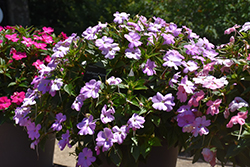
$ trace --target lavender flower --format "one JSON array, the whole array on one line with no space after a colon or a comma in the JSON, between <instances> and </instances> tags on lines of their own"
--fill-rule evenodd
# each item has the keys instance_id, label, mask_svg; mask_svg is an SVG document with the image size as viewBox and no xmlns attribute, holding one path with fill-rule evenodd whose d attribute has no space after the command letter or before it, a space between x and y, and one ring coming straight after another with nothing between
<instances>
[{"instance_id":1,"label":"lavender flower","mask_svg":"<svg viewBox=\"0 0 250 167\"><path fill-rule=\"evenodd\" d=\"M167 51L167 52L163 58L164 61L167 61L163 63L163 66L174 67L176 71L177 69L178 71L178 67L176 66L180 66L182 63L182 61L184 58L178 51L174 50L171 50Z\"/></svg>"},{"instance_id":2,"label":"lavender flower","mask_svg":"<svg viewBox=\"0 0 250 167\"><path fill-rule=\"evenodd\" d=\"M229 108L231 112L233 112L243 107L248 107L249 105L248 104L245 100L240 97L235 97L233 101L229 104Z\"/></svg>"},{"instance_id":3,"label":"lavender flower","mask_svg":"<svg viewBox=\"0 0 250 167\"><path fill-rule=\"evenodd\" d=\"M34 122L28 121L26 125L27 131L28 134L30 139L32 140L37 139L40 137L39 130L41 129L41 125L39 124L37 124L37 127Z\"/></svg>"},{"instance_id":4,"label":"lavender flower","mask_svg":"<svg viewBox=\"0 0 250 167\"><path fill-rule=\"evenodd\" d=\"M114 145L112 144L116 142L116 139L114 139L114 136L111 130L112 129L106 128L104 128L104 130L99 132L97 135L96 141L97 141L96 145L99 147L103 146L102 147L102 151L104 151L102 152L109 151L107 150Z\"/></svg>"},{"instance_id":5,"label":"lavender flower","mask_svg":"<svg viewBox=\"0 0 250 167\"><path fill-rule=\"evenodd\" d=\"M210 120L206 120L206 117L204 116L200 117L198 117L194 120L193 124L193 128L192 132L194 137L197 137L199 133L200 136L202 136L203 134L206 135L210 132L209 131L206 127L210 125Z\"/></svg>"},{"instance_id":6,"label":"lavender flower","mask_svg":"<svg viewBox=\"0 0 250 167\"><path fill-rule=\"evenodd\" d=\"M108 122L112 122L115 118L112 114L116 113L115 112L114 108L112 106L111 108L107 110L107 105L105 104L101 111L100 120L101 118L102 123L107 124Z\"/></svg>"},{"instance_id":7,"label":"lavender flower","mask_svg":"<svg viewBox=\"0 0 250 167\"><path fill-rule=\"evenodd\" d=\"M138 33L134 32L129 32L129 34L125 34L124 37L130 42L128 46L130 48L138 47L138 46L142 45L142 42L138 41L140 40L140 35Z\"/></svg>"},{"instance_id":8,"label":"lavender flower","mask_svg":"<svg viewBox=\"0 0 250 167\"><path fill-rule=\"evenodd\" d=\"M156 71L153 69L156 67L155 62L150 60L149 58L143 68L143 73L145 73L149 76L153 76L151 75L156 74Z\"/></svg>"},{"instance_id":9,"label":"lavender flower","mask_svg":"<svg viewBox=\"0 0 250 167\"><path fill-rule=\"evenodd\" d=\"M139 60L141 56L141 50L138 48L129 48L125 50L125 56L131 59L134 59Z\"/></svg>"},{"instance_id":10,"label":"lavender flower","mask_svg":"<svg viewBox=\"0 0 250 167\"><path fill-rule=\"evenodd\" d=\"M67 130L66 133L62 134L62 138L58 143L58 145L61 151L65 148L65 147L67 144L70 149L71 147L71 145L69 143L70 133L69 135L69 130Z\"/></svg>"},{"instance_id":11,"label":"lavender flower","mask_svg":"<svg viewBox=\"0 0 250 167\"><path fill-rule=\"evenodd\" d=\"M77 128L81 130L78 132L78 134L83 135L88 135L86 134L92 135L94 134L95 126L96 128L96 124L97 123L93 122L93 116L91 115L87 118L85 118L82 120L83 121L77 124Z\"/></svg>"},{"instance_id":12,"label":"lavender flower","mask_svg":"<svg viewBox=\"0 0 250 167\"><path fill-rule=\"evenodd\" d=\"M66 115L61 114L63 113L58 113L56 116L56 121L52 124L51 128L55 131L56 129L56 131L60 131L62 128L62 127L61 123L65 121L66 121Z\"/></svg>"},{"instance_id":13,"label":"lavender flower","mask_svg":"<svg viewBox=\"0 0 250 167\"><path fill-rule=\"evenodd\" d=\"M94 157L93 158L93 154L91 150L91 149L85 147L82 151L82 152L79 153L78 159L77 166L82 167L87 167L91 166L92 162L93 162L97 159Z\"/></svg>"},{"instance_id":14,"label":"lavender flower","mask_svg":"<svg viewBox=\"0 0 250 167\"><path fill-rule=\"evenodd\" d=\"M80 94L75 98L75 99L72 105L71 104L71 108L77 110L75 111L80 111L83 104L83 101L86 99L84 95Z\"/></svg>"},{"instance_id":15,"label":"lavender flower","mask_svg":"<svg viewBox=\"0 0 250 167\"><path fill-rule=\"evenodd\" d=\"M134 131L137 129L144 128L143 123L144 125L145 120L144 117L137 115L139 114L134 113L128 121L127 123L129 128L132 128L133 132Z\"/></svg>"},{"instance_id":16,"label":"lavender flower","mask_svg":"<svg viewBox=\"0 0 250 167\"><path fill-rule=\"evenodd\" d=\"M108 79L107 80L106 82L110 85L117 85L121 83L122 81L119 77L115 78L116 77L112 76Z\"/></svg>"},{"instance_id":17,"label":"lavender flower","mask_svg":"<svg viewBox=\"0 0 250 167\"><path fill-rule=\"evenodd\" d=\"M125 139L127 135L126 131L127 133L127 127L128 126L125 125L121 126L121 128L117 127L119 126L114 126L112 129L112 131L115 133L113 134L115 139L116 139L118 144L122 144Z\"/></svg>"},{"instance_id":18,"label":"lavender flower","mask_svg":"<svg viewBox=\"0 0 250 167\"><path fill-rule=\"evenodd\" d=\"M164 39L163 45L164 44L169 44L167 45L171 44L174 44L175 43L174 38L174 36L170 34L163 34L165 33L161 34L161 35Z\"/></svg>"},{"instance_id":19,"label":"lavender flower","mask_svg":"<svg viewBox=\"0 0 250 167\"><path fill-rule=\"evenodd\" d=\"M94 98L98 98L99 96L98 91L99 93L101 82L102 81L97 81L94 79L90 80L90 81L85 83L85 86L81 88L80 92L84 97L85 98L90 98L90 97Z\"/></svg>"},{"instance_id":20,"label":"lavender flower","mask_svg":"<svg viewBox=\"0 0 250 167\"><path fill-rule=\"evenodd\" d=\"M153 105L152 105L154 109L166 111L168 112L172 110L173 108L173 106L175 106L174 100L174 96L172 96L172 93L166 94L164 97L160 92L156 92L158 93L154 96L152 98Z\"/></svg>"},{"instance_id":21,"label":"lavender flower","mask_svg":"<svg viewBox=\"0 0 250 167\"><path fill-rule=\"evenodd\" d=\"M130 15L131 14L128 14L124 12L119 13L118 11L112 15L116 18L112 21L114 21L114 23L118 23L119 24L124 23L122 22L127 21Z\"/></svg>"},{"instance_id":22,"label":"lavender flower","mask_svg":"<svg viewBox=\"0 0 250 167\"><path fill-rule=\"evenodd\" d=\"M58 78L56 79L51 82L51 86L49 92L51 95L51 96L55 96L56 92L56 91L60 90L60 89L63 84L63 82L61 78Z\"/></svg>"}]
</instances>

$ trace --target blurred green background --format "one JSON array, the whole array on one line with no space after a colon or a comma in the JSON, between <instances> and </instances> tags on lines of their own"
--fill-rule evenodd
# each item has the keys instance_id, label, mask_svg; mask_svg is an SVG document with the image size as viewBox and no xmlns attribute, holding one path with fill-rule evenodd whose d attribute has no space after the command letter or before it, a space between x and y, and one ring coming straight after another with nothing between
<instances>
[{"instance_id":1,"label":"blurred green background","mask_svg":"<svg viewBox=\"0 0 250 167\"><path fill-rule=\"evenodd\" d=\"M129 13L131 17L135 16L137 14L143 15L148 18L153 16L160 17L169 22L173 22L179 26L185 25L190 28L201 37L205 37L215 44L227 43L229 41L230 35L224 35L224 30L237 24L241 25L250 20L250 0L28 0L30 19L31 24L39 28L46 26L54 27L56 33L60 33L62 31L69 35L75 31L79 36L87 27L96 25L98 21L111 23L114 19L113 15L116 11Z\"/></svg>"}]
</instances>

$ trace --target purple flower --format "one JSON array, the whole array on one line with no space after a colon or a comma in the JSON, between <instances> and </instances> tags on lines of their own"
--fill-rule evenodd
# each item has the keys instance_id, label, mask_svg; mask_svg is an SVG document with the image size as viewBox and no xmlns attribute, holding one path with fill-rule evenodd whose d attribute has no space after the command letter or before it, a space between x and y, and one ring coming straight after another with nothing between
<instances>
[{"instance_id":1,"label":"purple flower","mask_svg":"<svg viewBox=\"0 0 250 167\"><path fill-rule=\"evenodd\" d=\"M127 21L130 15L131 14L128 14L124 12L119 13L118 11L112 15L115 17L113 21L115 22L113 23L117 23L120 24L124 22L126 20Z\"/></svg>"},{"instance_id":2,"label":"purple flower","mask_svg":"<svg viewBox=\"0 0 250 167\"><path fill-rule=\"evenodd\" d=\"M49 92L51 95L51 96L55 96L56 92L56 91L60 90L60 89L63 84L63 82L61 78L58 78L56 79L51 82L51 86Z\"/></svg>"},{"instance_id":3,"label":"purple flower","mask_svg":"<svg viewBox=\"0 0 250 167\"><path fill-rule=\"evenodd\" d=\"M138 48L129 48L125 50L125 56L131 59L134 59L139 60L141 56L141 50Z\"/></svg>"},{"instance_id":4,"label":"purple flower","mask_svg":"<svg viewBox=\"0 0 250 167\"><path fill-rule=\"evenodd\" d=\"M25 126L28 122L28 117L25 116L29 113L30 113L30 109L32 108L28 107L17 107L15 110L15 117L14 115L13 119L17 125L18 123L20 127L21 126Z\"/></svg>"},{"instance_id":5,"label":"purple flower","mask_svg":"<svg viewBox=\"0 0 250 167\"><path fill-rule=\"evenodd\" d=\"M183 61L182 64L185 68L184 68L183 72L186 73L190 72L188 71L192 72L198 69L199 67L198 68L197 63L191 60L190 60L187 62Z\"/></svg>"},{"instance_id":6,"label":"purple flower","mask_svg":"<svg viewBox=\"0 0 250 167\"><path fill-rule=\"evenodd\" d=\"M209 106L206 113L208 115L209 114L214 115L215 114L219 114L219 107L222 101L221 99L218 99L214 101L209 100L206 104L208 106Z\"/></svg>"},{"instance_id":7,"label":"purple flower","mask_svg":"<svg viewBox=\"0 0 250 167\"><path fill-rule=\"evenodd\" d=\"M156 71L153 69L156 67L155 62L150 60L149 58L143 68L143 73L145 73L149 76L153 76L151 75L156 74Z\"/></svg>"},{"instance_id":8,"label":"purple flower","mask_svg":"<svg viewBox=\"0 0 250 167\"><path fill-rule=\"evenodd\" d=\"M112 114L116 113L115 112L114 108L112 106L111 108L107 110L107 105L105 104L101 111L100 120L101 118L102 123L107 124L108 122L112 122L115 118Z\"/></svg>"},{"instance_id":9,"label":"purple flower","mask_svg":"<svg viewBox=\"0 0 250 167\"><path fill-rule=\"evenodd\" d=\"M58 145L61 151L65 148L65 147L67 144L69 148L73 147L69 144L70 133L69 135L69 130L67 130L65 134L62 134L62 138L58 143Z\"/></svg>"},{"instance_id":10,"label":"purple flower","mask_svg":"<svg viewBox=\"0 0 250 167\"><path fill-rule=\"evenodd\" d=\"M80 111L83 104L83 101L86 99L84 95L80 94L75 98L75 99L72 105L71 104L71 108L77 110L75 111Z\"/></svg>"},{"instance_id":11,"label":"purple flower","mask_svg":"<svg viewBox=\"0 0 250 167\"><path fill-rule=\"evenodd\" d=\"M202 136L203 134L206 135L210 132L209 131L206 127L210 125L210 120L206 120L206 117L204 116L200 117L197 117L194 121L192 125L193 125L193 129L192 132L194 137L197 137L199 133L200 136Z\"/></svg>"},{"instance_id":12,"label":"purple flower","mask_svg":"<svg viewBox=\"0 0 250 167\"><path fill-rule=\"evenodd\" d=\"M36 101L35 100L38 95L38 91L39 90L35 89L34 90L28 89L25 95L25 97L22 103L23 103L22 106L23 107L36 104Z\"/></svg>"},{"instance_id":13,"label":"purple flower","mask_svg":"<svg viewBox=\"0 0 250 167\"><path fill-rule=\"evenodd\" d=\"M118 44L117 43L113 43L108 46L110 47L104 50L102 50L102 54L105 55L105 58L112 59L114 58L117 51L120 51L120 48Z\"/></svg>"},{"instance_id":14,"label":"purple flower","mask_svg":"<svg viewBox=\"0 0 250 167\"><path fill-rule=\"evenodd\" d=\"M166 26L165 30L167 31L165 32L169 32L174 33L172 34L176 37L181 33L182 29L181 28L177 28L177 25L173 23L170 23L168 27Z\"/></svg>"},{"instance_id":15,"label":"purple flower","mask_svg":"<svg viewBox=\"0 0 250 167\"><path fill-rule=\"evenodd\" d=\"M162 25L158 23L150 23L148 29L147 30L155 33L160 31L160 30L162 27Z\"/></svg>"},{"instance_id":16,"label":"purple flower","mask_svg":"<svg viewBox=\"0 0 250 167\"><path fill-rule=\"evenodd\" d=\"M177 99L181 100L179 101L181 102L185 102L187 99L187 94L185 90L183 85L179 85L178 87L178 91L176 95L177 95Z\"/></svg>"},{"instance_id":17,"label":"purple flower","mask_svg":"<svg viewBox=\"0 0 250 167\"><path fill-rule=\"evenodd\" d=\"M108 150L108 149L114 145L112 144L116 142L116 139L114 139L114 136L111 130L112 129L106 128L104 128L104 130L99 132L97 135L96 141L97 141L96 145L99 147L103 146L102 147L102 151L104 152Z\"/></svg>"},{"instance_id":18,"label":"purple flower","mask_svg":"<svg viewBox=\"0 0 250 167\"><path fill-rule=\"evenodd\" d=\"M77 133L81 135L85 135L89 134L92 135L94 134L95 126L96 128L96 124L97 123L93 122L93 116L91 115L87 118L85 118L82 120L83 121L77 124L77 128L81 130Z\"/></svg>"},{"instance_id":19,"label":"purple flower","mask_svg":"<svg viewBox=\"0 0 250 167\"><path fill-rule=\"evenodd\" d=\"M39 130L41 129L41 125L39 124L37 124L37 127L34 122L28 121L26 125L27 131L28 134L30 139L32 140L37 139L40 137Z\"/></svg>"},{"instance_id":20,"label":"purple flower","mask_svg":"<svg viewBox=\"0 0 250 167\"><path fill-rule=\"evenodd\" d=\"M140 45L143 43L139 41L140 39L140 35L138 33L134 32L129 32L129 34L125 34L124 37L130 42L128 46L130 48L132 48L140 46Z\"/></svg>"},{"instance_id":21,"label":"purple flower","mask_svg":"<svg viewBox=\"0 0 250 167\"><path fill-rule=\"evenodd\" d=\"M60 131L62 128L62 127L61 123L65 121L66 119L66 115L61 114L63 113L58 113L56 116L56 121L52 124L51 128L55 131L56 129L56 131Z\"/></svg>"},{"instance_id":22,"label":"purple flower","mask_svg":"<svg viewBox=\"0 0 250 167\"><path fill-rule=\"evenodd\" d=\"M174 44L175 43L174 38L174 36L170 34L161 34L161 35L164 39L163 45L164 44L169 44L167 45L171 44Z\"/></svg>"},{"instance_id":23,"label":"purple flower","mask_svg":"<svg viewBox=\"0 0 250 167\"><path fill-rule=\"evenodd\" d=\"M178 125L179 127L183 127L189 124L193 123L194 119L195 121L195 116L193 112L194 111L196 110L191 110L190 106L186 105L184 105L180 107L177 111L179 114L177 115L177 119Z\"/></svg>"},{"instance_id":24,"label":"purple flower","mask_svg":"<svg viewBox=\"0 0 250 167\"><path fill-rule=\"evenodd\" d=\"M145 120L144 117L137 115L139 114L134 113L130 119L129 119L127 123L129 128L132 128L133 132L134 131L137 129L144 128L143 123L144 125Z\"/></svg>"},{"instance_id":25,"label":"purple flower","mask_svg":"<svg viewBox=\"0 0 250 167\"><path fill-rule=\"evenodd\" d=\"M89 27L82 33L82 37L84 37L84 39L91 40L93 40L97 38L96 33L96 28L94 27L92 28L91 26Z\"/></svg>"},{"instance_id":26,"label":"purple flower","mask_svg":"<svg viewBox=\"0 0 250 167\"><path fill-rule=\"evenodd\" d=\"M128 27L129 26L132 26L133 29L137 31L141 31L141 27L137 24L133 22L127 22ZM129 30L131 30L130 28Z\"/></svg>"},{"instance_id":27,"label":"purple flower","mask_svg":"<svg viewBox=\"0 0 250 167\"><path fill-rule=\"evenodd\" d=\"M94 157L93 158L93 154L92 151L88 148L85 147L82 151L82 152L79 153L78 159L77 166L82 167L87 167L91 166L92 162L93 162L97 159Z\"/></svg>"},{"instance_id":28,"label":"purple flower","mask_svg":"<svg viewBox=\"0 0 250 167\"><path fill-rule=\"evenodd\" d=\"M116 77L112 76L108 79L107 80L106 82L110 85L117 85L121 83L122 81L119 77L115 78Z\"/></svg>"},{"instance_id":29,"label":"purple flower","mask_svg":"<svg viewBox=\"0 0 250 167\"><path fill-rule=\"evenodd\" d=\"M190 45L184 45L184 48L188 49L186 51L186 53L189 55L199 55L200 54L199 49L196 45L192 44Z\"/></svg>"},{"instance_id":30,"label":"purple flower","mask_svg":"<svg viewBox=\"0 0 250 167\"><path fill-rule=\"evenodd\" d=\"M178 78L182 75L178 75L181 73L180 71L178 72L175 74L174 74L173 78L169 81L169 85L172 86L173 86L173 84L178 82Z\"/></svg>"},{"instance_id":31,"label":"purple flower","mask_svg":"<svg viewBox=\"0 0 250 167\"><path fill-rule=\"evenodd\" d=\"M194 84L190 81L189 82L188 77L186 74L186 76L182 78L181 83L179 85L183 86L184 89L186 93L189 93L187 94L192 93L193 95L193 91L195 90L195 88Z\"/></svg>"},{"instance_id":32,"label":"purple flower","mask_svg":"<svg viewBox=\"0 0 250 167\"><path fill-rule=\"evenodd\" d=\"M167 61L163 63L163 66L174 67L176 71L177 69L178 71L178 67L176 66L180 66L182 63L182 61L184 58L178 51L174 50L171 50L167 51L167 52L163 58L164 61Z\"/></svg>"},{"instance_id":33,"label":"purple flower","mask_svg":"<svg viewBox=\"0 0 250 167\"><path fill-rule=\"evenodd\" d=\"M104 36L100 39L97 39L95 42L95 44L99 49L103 51L104 50L106 50L110 48L110 46L113 42L114 40L110 37Z\"/></svg>"},{"instance_id":34,"label":"purple flower","mask_svg":"<svg viewBox=\"0 0 250 167\"><path fill-rule=\"evenodd\" d=\"M148 42L147 45L154 45L154 42L158 40L158 38L157 34L153 32L148 32L150 33L144 33L145 36L150 36L147 38Z\"/></svg>"},{"instance_id":35,"label":"purple flower","mask_svg":"<svg viewBox=\"0 0 250 167\"><path fill-rule=\"evenodd\" d=\"M99 96L98 91L99 93L101 82L102 81L97 81L94 79L90 80L90 81L85 83L85 86L81 88L80 92L84 97L85 98L90 98L90 97L94 98L98 98Z\"/></svg>"},{"instance_id":36,"label":"purple flower","mask_svg":"<svg viewBox=\"0 0 250 167\"><path fill-rule=\"evenodd\" d=\"M117 127L119 126L114 126L112 129L112 130L114 133L114 137L117 141L118 144L122 144L125 139L127 135L126 131L127 133L127 127L128 126L125 125L121 126L121 128Z\"/></svg>"},{"instance_id":37,"label":"purple flower","mask_svg":"<svg viewBox=\"0 0 250 167\"><path fill-rule=\"evenodd\" d=\"M250 22L245 22L247 23L243 23L245 24L243 25L241 30L238 32L244 31L248 31L250 28Z\"/></svg>"},{"instance_id":38,"label":"purple flower","mask_svg":"<svg viewBox=\"0 0 250 167\"><path fill-rule=\"evenodd\" d=\"M249 105L248 104L245 100L240 97L235 97L233 101L229 104L229 108L231 112L233 112L243 107L248 107Z\"/></svg>"},{"instance_id":39,"label":"purple flower","mask_svg":"<svg viewBox=\"0 0 250 167\"><path fill-rule=\"evenodd\" d=\"M173 106L175 106L174 100L174 96L172 96L172 93L167 94L164 96L159 92L158 91L156 95L152 97L152 101L154 104L152 105L154 109L166 111L168 112L172 110L173 108Z\"/></svg>"},{"instance_id":40,"label":"purple flower","mask_svg":"<svg viewBox=\"0 0 250 167\"><path fill-rule=\"evenodd\" d=\"M51 80L49 80L45 78L41 79L41 80L37 88L39 89L37 90L42 92L42 94L44 94L50 90L50 86Z\"/></svg>"}]
</instances>

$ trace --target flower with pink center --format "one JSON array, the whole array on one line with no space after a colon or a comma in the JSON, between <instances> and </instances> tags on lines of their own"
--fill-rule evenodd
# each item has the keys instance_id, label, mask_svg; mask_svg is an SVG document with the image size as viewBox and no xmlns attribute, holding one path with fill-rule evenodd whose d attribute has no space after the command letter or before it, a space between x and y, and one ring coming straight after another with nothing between
<instances>
[{"instance_id":1,"label":"flower with pink center","mask_svg":"<svg viewBox=\"0 0 250 167\"><path fill-rule=\"evenodd\" d=\"M245 124L245 120L247 117L248 111L244 112L238 112L237 116L233 116L230 120L228 124L225 126L228 128L232 128L234 124L235 126L237 124L244 125Z\"/></svg>"},{"instance_id":2,"label":"flower with pink center","mask_svg":"<svg viewBox=\"0 0 250 167\"><path fill-rule=\"evenodd\" d=\"M43 64L44 64L41 60L37 59L36 61L32 63L33 64L31 65L37 67L35 68L39 70L43 69L39 66Z\"/></svg>"},{"instance_id":3,"label":"flower with pink center","mask_svg":"<svg viewBox=\"0 0 250 167\"><path fill-rule=\"evenodd\" d=\"M183 85L179 85L178 87L178 91L176 95L177 95L177 99L181 100L179 101L181 102L185 102L187 99L187 94L185 90Z\"/></svg>"},{"instance_id":4,"label":"flower with pink center","mask_svg":"<svg viewBox=\"0 0 250 167\"><path fill-rule=\"evenodd\" d=\"M188 102L188 105L191 106L193 105L194 107L198 107L199 103L199 101L203 99L205 94L202 90L198 92L195 92L193 96L192 96Z\"/></svg>"},{"instance_id":5,"label":"flower with pink center","mask_svg":"<svg viewBox=\"0 0 250 167\"><path fill-rule=\"evenodd\" d=\"M16 42L20 39L18 37L17 39L17 34L11 34L13 35L7 34L5 36L7 39L13 41L11 42Z\"/></svg>"},{"instance_id":6,"label":"flower with pink center","mask_svg":"<svg viewBox=\"0 0 250 167\"><path fill-rule=\"evenodd\" d=\"M172 93L166 94L164 97L160 92L156 92L158 93L154 96L152 98L153 105L152 105L154 109L166 111L168 112L172 110L173 108L173 106L175 106L174 100L174 96L172 96Z\"/></svg>"},{"instance_id":7,"label":"flower with pink center","mask_svg":"<svg viewBox=\"0 0 250 167\"><path fill-rule=\"evenodd\" d=\"M215 152L208 148L203 148L202 152L200 153L203 155L204 159L206 162L211 163L209 164L213 167L216 165L216 152Z\"/></svg>"},{"instance_id":8,"label":"flower with pink center","mask_svg":"<svg viewBox=\"0 0 250 167\"><path fill-rule=\"evenodd\" d=\"M11 104L11 100L9 99L5 96L1 97L0 98L0 110L4 110L8 108Z\"/></svg>"},{"instance_id":9,"label":"flower with pink center","mask_svg":"<svg viewBox=\"0 0 250 167\"><path fill-rule=\"evenodd\" d=\"M200 117L197 117L192 124L193 128L193 130L191 131L194 137L197 137L199 133L200 136L202 136L203 134L206 135L210 132L209 131L206 127L210 125L210 123L211 125L210 120L206 120L206 117L204 116Z\"/></svg>"},{"instance_id":10,"label":"flower with pink center","mask_svg":"<svg viewBox=\"0 0 250 167\"><path fill-rule=\"evenodd\" d=\"M20 105L23 101L25 97L25 92L23 91L19 92L14 92L12 96L11 95L12 103L17 103L15 104Z\"/></svg>"},{"instance_id":11,"label":"flower with pink center","mask_svg":"<svg viewBox=\"0 0 250 167\"><path fill-rule=\"evenodd\" d=\"M209 114L214 115L215 114L219 114L219 107L222 101L221 99L218 99L214 101L209 100L206 104L208 107L206 114L208 115Z\"/></svg>"},{"instance_id":12,"label":"flower with pink center","mask_svg":"<svg viewBox=\"0 0 250 167\"><path fill-rule=\"evenodd\" d=\"M145 65L144 63L143 72L144 73L145 73L149 76L151 76L157 73L156 72L154 69L156 67L155 62L150 60L149 58L146 63Z\"/></svg>"},{"instance_id":13,"label":"flower with pink center","mask_svg":"<svg viewBox=\"0 0 250 167\"><path fill-rule=\"evenodd\" d=\"M182 63L182 61L184 58L178 51L174 50L171 50L167 51L167 52L163 58L163 59L165 62L164 61L163 66L174 67L176 71L177 69L178 71L178 65L179 67Z\"/></svg>"}]
</instances>

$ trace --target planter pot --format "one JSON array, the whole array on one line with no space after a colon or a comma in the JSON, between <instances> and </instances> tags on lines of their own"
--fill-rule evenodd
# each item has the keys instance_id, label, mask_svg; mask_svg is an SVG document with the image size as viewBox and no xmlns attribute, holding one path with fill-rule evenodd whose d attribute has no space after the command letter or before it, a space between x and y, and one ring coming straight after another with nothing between
<instances>
[{"instance_id":1,"label":"planter pot","mask_svg":"<svg viewBox=\"0 0 250 167\"><path fill-rule=\"evenodd\" d=\"M24 131L22 127L11 125L13 124L7 123L2 124L4 125L0 125L0 154L1 160L0 162L1 166L8 167L24 166L27 167L52 167L53 165L54 146L55 142L55 136L53 135L50 136L45 144L44 152L41 148L38 148L38 155L36 151L36 150L31 149L30 146L31 142L28 138L26 131Z\"/></svg>"},{"instance_id":2,"label":"planter pot","mask_svg":"<svg viewBox=\"0 0 250 167\"><path fill-rule=\"evenodd\" d=\"M131 167L154 167L152 166L159 167L176 167L176 165L179 149L178 147L168 147L168 146L164 144L163 146L159 147L153 147L145 162L139 160L138 164L126 164L126 155L124 155L123 162L120 167L124 167L129 165ZM105 157L103 153L101 153L99 157L102 162L102 164L98 167L116 167L114 164L110 163L107 162ZM123 164L125 161L125 165Z\"/></svg>"}]
</instances>

